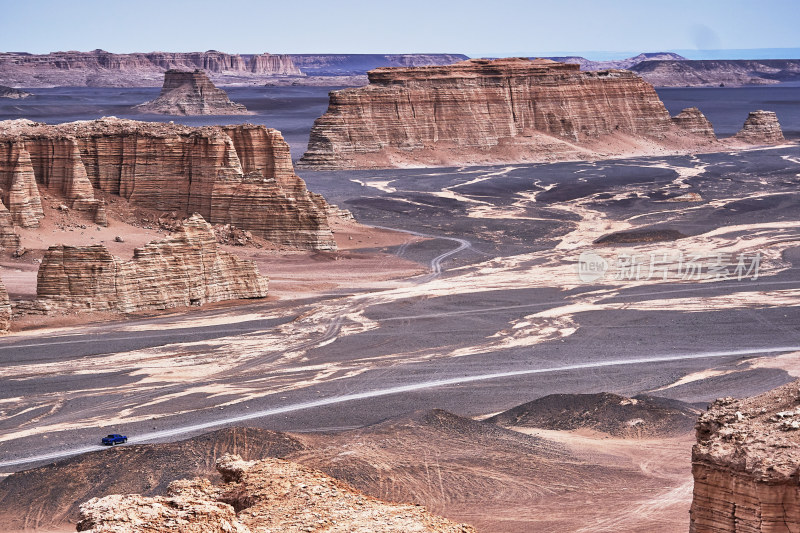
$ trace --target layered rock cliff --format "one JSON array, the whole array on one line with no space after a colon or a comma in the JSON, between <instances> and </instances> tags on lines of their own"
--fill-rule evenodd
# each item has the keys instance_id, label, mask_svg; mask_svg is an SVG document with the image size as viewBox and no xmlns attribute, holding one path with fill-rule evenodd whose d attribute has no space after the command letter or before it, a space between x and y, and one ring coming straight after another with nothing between
<instances>
[{"instance_id":1,"label":"layered rock cliff","mask_svg":"<svg viewBox=\"0 0 800 533\"><path fill-rule=\"evenodd\" d=\"M307 190L304 183L293 171L289 147L278 131L248 124L233 126L195 128L173 124L143 122L107 118L52 126L24 121L0 122L0 186L3 200L17 226L34 227L43 216L37 183L63 195L72 203L70 207L92 211L98 224L106 218L102 203L94 198L94 189L121 196L138 205L187 215L196 212L213 224L231 224L277 244L312 249L336 249L328 223L325 201Z\"/></svg>"},{"instance_id":2,"label":"layered rock cliff","mask_svg":"<svg viewBox=\"0 0 800 533\"><path fill-rule=\"evenodd\" d=\"M673 123L682 130L692 135L706 138L710 140L717 140L712 124L698 108L693 107L682 110L679 114L672 118Z\"/></svg>"},{"instance_id":3,"label":"layered rock cliff","mask_svg":"<svg viewBox=\"0 0 800 533\"><path fill-rule=\"evenodd\" d=\"M174 235L165 240L153 242L135 250L133 260L120 262L102 245L82 247L52 246L45 254L37 276L37 306L48 311L73 309L99 311L109 310L127 313L142 310L162 309L235 299L262 298L267 295L267 279L259 274L255 264L219 249L211 226L196 214L186 220Z\"/></svg>"},{"instance_id":4,"label":"layered rock cliff","mask_svg":"<svg viewBox=\"0 0 800 533\"><path fill-rule=\"evenodd\" d=\"M12 310L7 292L4 284L0 278L0 335L9 332Z\"/></svg>"},{"instance_id":5,"label":"layered rock cliff","mask_svg":"<svg viewBox=\"0 0 800 533\"><path fill-rule=\"evenodd\" d=\"M697 442L692 451L693 476L695 482L690 531L696 533L755 532L781 532L800 531L800 381L796 381L764 394L743 400L728 398L715 401L697 423Z\"/></svg>"},{"instance_id":6,"label":"layered rock cliff","mask_svg":"<svg viewBox=\"0 0 800 533\"><path fill-rule=\"evenodd\" d=\"M681 131L684 144L690 131L681 130L682 121L675 125L653 88L633 73L626 71L581 72L578 65L515 58L495 60L470 60L447 66L408 68L380 68L369 72L370 86L331 92L328 111L316 121L311 133L308 150L300 162L304 166L323 169L387 167L571 159L652 151L654 142L662 147L678 142L673 136ZM698 142L708 143L705 134Z\"/></svg>"},{"instance_id":7,"label":"layered rock cliff","mask_svg":"<svg viewBox=\"0 0 800 533\"><path fill-rule=\"evenodd\" d=\"M263 74L289 76L302 76L305 74L295 65L290 56L283 54L266 54L253 55L248 64L248 70L255 74Z\"/></svg>"},{"instance_id":8,"label":"layered rock cliff","mask_svg":"<svg viewBox=\"0 0 800 533\"><path fill-rule=\"evenodd\" d=\"M429 513L420 506L387 503L364 495L349 486L326 475L300 465L279 459L267 459L260 461L243 461L239 456L225 455L216 464L226 484L214 487L209 481L201 479L175 481L170 484L166 497L144 497L137 495L115 495L92 499L81 506L81 520L76 527L78 531L130 533L154 533L170 531L252 533L326 532L335 533L355 532L388 533L432 532L439 533L470 533L475 530L468 525L456 524Z\"/></svg>"},{"instance_id":9,"label":"layered rock cliff","mask_svg":"<svg viewBox=\"0 0 800 533\"><path fill-rule=\"evenodd\" d=\"M225 80L260 79L265 77L301 74L288 55L265 55L245 56L214 51L182 53L158 52L145 53L115 54L100 50L88 52L67 51L40 55L22 53L0 53L0 82L10 85L28 87L69 86L158 86L165 71L172 69L185 70L201 69L211 74L215 80Z\"/></svg>"},{"instance_id":10,"label":"layered rock cliff","mask_svg":"<svg viewBox=\"0 0 800 533\"><path fill-rule=\"evenodd\" d=\"M742 128L733 138L751 144L774 144L784 142L784 137L777 116L774 112L759 110L758 111L750 112Z\"/></svg>"},{"instance_id":11,"label":"layered rock cliff","mask_svg":"<svg viewBox=\"0 0 800 533\"><path fill-rule=\"evenodd\" d=\"M655 59L640 62L630 68L654 86L665 87L706 86L713 87L720 86L767 85L800 80L800 59L774 60L671 60Z\"/></svg>"},{"instance_id":12,"label":"layered rock cliff","mask_svg":"<svg viewBox=\"0 0 800 533\"><path fill-rule=\"evenodd\" d=\"M134 107L138 112L174 115L240 115L249 114L244 105L232 102L224 91L216 87L202 70L187 71L169 70L165 73L163 86L159 97Z\"/></svg>"}]
</instances>

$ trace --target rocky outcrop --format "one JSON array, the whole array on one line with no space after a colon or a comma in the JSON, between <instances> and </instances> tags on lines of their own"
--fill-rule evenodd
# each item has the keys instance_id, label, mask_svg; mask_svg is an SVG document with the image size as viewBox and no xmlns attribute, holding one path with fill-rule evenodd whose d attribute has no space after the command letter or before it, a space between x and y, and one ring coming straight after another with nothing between
<instances>
[{"instance_id":1,"label":"rocky outcrop","mask_svg":"<svg viewBox=\"0 0 800 533\"><path fill-rule=\"evenodd\" d=\"M82 247L54 246L47 251L38 272L37 283L38 307L49 311L76 309L99 311L107 310L127 313L142 310L162 309L235 299L262 298L267 295L267 279L259 274L255 264L219 249L211 226L199 215L195 214L184 222L175 235L165 240L153 242L135 250L133 260L120 262L102 245Z\"/></svg>"},{"instance_id":2,"label":"rocky outcrop","mask_svg":"<svg viewBox=\"0 0 800 533\"><path fill-rule=\"evenodd\" d=\"M800 381L796 381L764 394L743 400L728 398L715 401L700 418L696 426L697 442L692 451L692 466L695 485L691 513L690 532L695 533L756 532L787 532L800 530Z\"/></svg>"},{"instance_id":3,"label":"rocky outcrop","mask_svg":"<svg viewBox=\"0 0 800 533\"><path fill-rule=\"evenodd\" d=\"M7 333L9 330L12 312L9 297L2 279L0 279L0 334Z\"/></svg>"},{"instance_id":4,"label":"rocky outcrop","mask_svg":"<svg viewBox=\"0 0 800 533\"><path fill-rule=\"evenodd\" d=\"M263 74L287 76L304 76L303 72L295 65L290 56L283 54L267 54L253 55L249 62L248 67L249 71L255 74Z\"/></svg>"},{"instance_id":5,"label":"rocky outcrop","mask_svg":"<svg viewBox=\"0 0 800 533\"><path fill-rule=\"evenodd\" d=\"M419 506L387 503L364 495L345 484L314 470L279 459L246 462L238 456L225 455L216 464L226 484L214 487L209 481L201 479L175 481L170 484L166 497L144 497L137 495L115 495L92 499L81 506L81 518L77 531L132 533L179 531L185 532L278 533L323 531L333 533L361 531L375 533L404 532L470 533L475 530L469 526L456 524L431 514Z\"/></svg>"},{"instance_id":6,"label":"rocky outcrop","mask_svg":"<svg viewBox=\"0 0 800 533\"><path fill-rule=\"evenodd\" d=\"M10 213L13 224L22 227L38 227L40 220L44 216L30 155L26 148L24 143L18 140L3 138L0 127L0 200Z\"/></svg>"},{"instance_id":7,"label":"rocky outcrop","mask_svg":"<svg viewBox=\"0 0 800 533\"><path fill-rule=\"evenodd\" d=\"M2 85L0 85L0 98L19 99L26 98L32 95L31 94L20 90Z\"/></svg>"},{"instance_id":8,"label":"rocky outcrop","mask_svg":"<svg viewBox=\"0 0 800 533\"><path fill-rule=\"evenodd\" d=\"M745 122L743 127L733 138L747 143L756 145L781 143L785 140L779 123L776 114L771 111L757 110L759 111L750 112Z\"/></svg>"},{"instance_id":9,"label":"rocky outcrop","mask_svg":"<svg viewBox=\"0 0 800 533\"><path fill-rule=\"evenodd\" d=\"M206 74L200 70L195 70L190 72L177 70L168 70L165 74L163 87L160 96L154 100L135 106L136 110L143 113L148 113L174 115L236 115L249 114L244 105L232 102L224 91L215 87Z\"/></svg>"},{"instance_id":10,"label":"rocky outcrop","mask_svg":"<svg viewBox=\"0 0 800 533\"><path fill-rule=\"evenodd\" d=\"M194 128L180 125L105 118L51 126L23 120L0 122L0 186L3 190L3 200L17 225L37 225L42 213L36 182L66 196L73 203L70 207L94 211L96 221L101 224L106 216L102 203L94 199L94 189L121 196L138 205L187 215L196 212L213 224L230 224L279 245L315 249L336 249L328 223L324 201L309 192L293 170L289 148L278 131L248 124L234 126Z\"/></svg>"},{"instance_id":11,"label":"rocky outcrop","mask_svg":"<svg viewBox=\"0 0 800 533\"><path fill-rule=\"evenodd\" d=\"M578 65L519 58L493 60L470 60L447 66L408 68L380 68L369 72L370 86L331 92L328 111L316 121L311 133L308 150L300 162L304 166L323 169L388 167L575 159L653 150L654 141L662 148L671 145L678 130L653 88L630 71L581 72Z\"/></svg>"},{"instance_id":12,"label":"rocky outcrop","mask_svg":"<svg viewBox=\"0 0 800 533\"><path fill-rule=\"evenodd\" d=\"M704 137L710 140L717 140L712 124L697 107L683 109L679 114L672 118L672 122L680 129L694 136L700 137Z\"/></svg>"},{"instance_id":13,"label":"rocky outcrop","mask_svg":"<svg viewBox=\"0 0 800 533\"><path fill-rule=\"evenodd\" d=\"M784 82L792 82L800 80L800 59L772 60L671 60L655 59L640 62L630 67L647 81L655 86L662 87L706 87L757 85L769 85Z\"/></svg>"}]
</instances>

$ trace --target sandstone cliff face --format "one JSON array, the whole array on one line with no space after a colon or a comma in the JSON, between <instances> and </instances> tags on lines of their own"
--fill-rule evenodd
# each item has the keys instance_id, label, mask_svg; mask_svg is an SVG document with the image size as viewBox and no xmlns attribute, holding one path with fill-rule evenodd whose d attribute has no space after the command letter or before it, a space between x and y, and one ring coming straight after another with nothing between
<instances>
[{"instance_id":1,"label":"sandstone cliff face","mask_svg":"<svg viewBox=\"0 0 800 533\"><path fill-rule=\"evenodd\" d=\"M300 74L289 55L270 56L276 59L266 59L258 55L248 60L245 56L214 51L182 53L158 52L145 53L115 54L100 50L89 52L56 52L42 55L15 53L0 53L0 78L4 83L26 87L69 86L158 86L164 72L171 69L188 70L201 69L212 74L218 80L260 79L265 77Z\"/></svg>"},{"instance_id":2,"label":"sandstone cliff face","mask_svg":"<svg viewBox=\"0 0 800 533\"><path fill-rule=\"evenodd\" d=\"M694 533L753 532L787 532L800 530L800 381L796 381L759 396L742 400L727 398L715 401L697 423L697 442L692 451L693 474L695 482L690 531Z\"/></svg>"},{"instance_id":3,"label":"sandstone cliff face","mask_svg":"<svg viewBox=\"0 0 800 533\"><path fill-rule=\"evenodd\" d=\"M290 56L283 54L270 54L267 53L253 56L250 61L248 67L250 71L256 74L284 75L293 76L302 76L304 75L299 68L295 65Z\"/></svg>"},{"instance_id":4,"label":"sandstone cliff face","mask_svg":"<svg viewBox=\"0 0 800 533\"><path fill-rule=\"evenodd\" d=\"M672 122L680 129L698 137L703 137L712 140L717 140L712 124L697 107L693 107L682 110L679 114L672 118Z\"/></svg>"},{"instance_id":5,"label":"sandstone cliff face","mask_svg":"<svg viewBox=\"0 0 800 533\"><path fill-rule=\"evenodd\" d=\"M742 128L733 138L752 144L775 144L785 141L776 113L769 111L758 110L750 113Z\"/></svg>"},{"instance_id":6,"label":"sandstone cliff face","mask_svg":"<svg viewBox=\"0 0 800 533\"><path fill-rule=\"evenodd\" d=\"M380 68L369 72L370 86L331 92L328 111L314 123L307 152L299 163L307 167L330 169L455 164L482 161L511 161L584 158L590 149L600 153L617 140L630 147L638 141L660 142L678 129L652 87L633 73L626 71L581 72L578 66L549 61L518 59L470 60L451 65L413 68Z\"/></svg>"},{"instance_id":7,"label":"sandstone cliff face","mask_svg":"<svg viewBox=\"0 0 800 533\"><path fill-rule=\"evenodd\" d=\"M675 87L700 86L715 87L720 86L769 85L787 81L796 81L800 75L800 59L770 60L675 60L655 58L651 60L643 61L630 67L652 85L663 87Z\"/></svg>"},{"instance_id":8,"label":"sandstone cliff face","mask_svg":"<svg viewBox=\"0 0 800 533\"><path fill-rule=\"evenodd\" d=\"M321 532L340 533L350 532L393 533L433 532L440 533L472 533L474 528L464 525L458 525L429 513L419 506L386 503L366 496L345 484L314 470L279 459L246 462L238 456L225 455L216 464L226 483L218 487L202 479L176 481L170 484L167 497L149 497L134 495L115 495L92 499L81 506L81 520L77 527L78 531L130 533L167 531L257 533Z\"/></svg>"},{"instance_id":9,"label":"sandstone cliff face","mask_svg":"<svg viewBox=\"0 0 800 533\"><path fill-rule=\"evenodd\" d=\"M23 142L3 138L0 129L0 199L10 213L13 224L23 227L38 227L40 219L44 216L37 187L30 155Z\"/></svg>"},{"instance_id":10,"label":"sandstone cliff face","mask_svg":"<svg viewBox=\"0 0 800 533\"><path fill-rule=\"evenodd\" d=\"M168 70L165 74L163 87L160 96L154 100L135 106L137 112L176 115L236 115L249 114L245 106L232 102L225 92L215 87L206 74L200 70L189 72L177 70Z\"/></svg>"},{"instance_id":11,"label":"sandstone cliff face","mask_svg":"<svg viewBox=\"0 0 800 533\"><path fill-rule=\"evenodd\" d=\"M231 224L277 244L312 249L336 249L323 203L306 189L305 184L293 171L289 147L278 131L254 125L194 128L172 124L142 122L109 118L51 126L24 121L0 122L0 186L3 190L3 202L8 208L16 225L35 226L43 215L36 182L66 196L75 209L93 210L98 224L106 220L103 204L94 199L94 189L121 196L141 206L187 214L197 212L212 224Z\"/></svg>"},{"instance_id":12,"label":"sandstone cliff face","mask_svg":"<svg viewBox=\"0 0 800 533\"><path fill-rule=\"evenodd\" d=\"M47 251L38 272L37 285L38 306L46 310L80 309L87 310L108 310L128 313L140 310L162 309L235 299L260 298L267 296L267 279L261 276L253 263L218 249L212 227L197 214L187 219L175 235L165 240L150 243L135 250L133 260L119 261L102 245L82 247L54 246Z\"/></svg>"},{"instance_id":13,"label":"sandstone cliff face","mask_svg":"<svg viewBox=\"0 0 800 533\"><path fill-rule=\"evenodd\" d=\"M7 292L4 284L0 278L0 335L9 332L12 310Z\"/></svg>"}]
</instances>

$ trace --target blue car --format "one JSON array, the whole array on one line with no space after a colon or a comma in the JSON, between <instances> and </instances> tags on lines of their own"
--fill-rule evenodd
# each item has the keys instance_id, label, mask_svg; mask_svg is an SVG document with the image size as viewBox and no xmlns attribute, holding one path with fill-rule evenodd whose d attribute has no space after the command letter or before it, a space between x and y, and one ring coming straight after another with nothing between
<instances>
[{"instance_id":1,"label":"blue car","mask_svg":"<svg viewBox=\"0 0 800 533\"><path fill-rule=\"evenodd\" d=\"M112 446L118 444L122 444L127 442L127 437L123 435L117 434L110 434L102 439L102 444Z\"/></svg>"}]
</instances>

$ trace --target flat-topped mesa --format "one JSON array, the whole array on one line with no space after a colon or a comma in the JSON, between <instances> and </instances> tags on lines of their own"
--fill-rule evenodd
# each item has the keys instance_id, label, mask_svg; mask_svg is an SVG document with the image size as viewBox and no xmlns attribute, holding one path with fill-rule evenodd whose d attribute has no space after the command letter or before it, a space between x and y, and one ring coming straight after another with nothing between
<instances>
[{"instance_id":1,"label":"flat-topped mesa","mask_svg":"<svg viewBox=\"0 0 800 533\"><path fill-rule=\"evenodd\" d=\"M777 144L785 141L779 121L775 112L759 110L750 112L742 128L733 138L751 144L761 145L762 144Z\"/></svg>"},{"instance_id":2,"label":"flat-topped mesa","mask_svg":"<svg viewBox=\"0 0 800 533\"><path fill-rule=\"evenodd\" d=\"M694 133L672 122L668 112L653 88L632 72L620 70L581 72L579 66L540 59L511 58L494 60L470 60L444 66L378 68L369 72L370 86L331 92L328 111L314 123L307 152L299 163L304 166L323 169L384 167L580 159L597 156L641 153L694 141ZM705 134L695 140L707 144L709 139Z\"/></svg>"},{"instance_id":3,"label":"flat-topped mesa","mask_svg":"<svg viewBox=\"0 0 800 533\"><path fill-rule=\"evenodd\" d=\"M285 76L305 76L302 72L294 63L289 55L283 54L275 54L263 53L265 54L255 55L250 59L248 66L249 71L255 74L265 74Z\"/></svg>"},{"instance_id":4,"label":"flat-topped mesa","mask_svg":"<svg viewBox=\"0 0 800 533\"><path fill-rule=\"evenodd\" d=\"M0 122L0 187L6 192L2 198L17 225L37 223L42 214L36 182L64 194L78 206L92 207L94 189L121 196L138 205L187 215L196 212L213 224L231 224L281 246L328 250L337 248L328 223L325 201L308 191L303 181L294 173L289 147L277 130L249 124L197 128L173 124L123 120L112 118L51 125L22 121Z\"/></svg>"},{"instance_id":5,"label":"flat-topped mesa","mask_svg":"<svg viewBox=\"0 0 800 533\"><path fill-rule=\"evenodd\" d=\"M169 70L165 73L163 87L158 98L135 106L134 109L143 113L149 113L175 115L243 115L250 114L244 105L233 102L229 99L226 92L216 87L202 70L195 70L190 72L177 70Z\"/></svg>"},{"instance_id":6,"label":"flat-topped mesa","mask_svg":"<svg viewBox=\"0 0 800 533\"><path fill-rule=\"evenodd\" d=\"M133 260L120 262L102 244L84 247L53 246L45 254L37 276L37 306L49 310L81 310L131 312L202 304L235 299L260 298L267 296L267 278L260 275L254 263L219 249L211 226L199 215L195 214L184 222L175 235L161 241L155 241L135 250Z\"/></svg>"},{"instance_id":7,"label":"flat-topped mesa","mask_svg":"<svg viewBox=\"0 0 800 533\"><path fill-rule=\"evenodd\" d=\"M694 479L694 495L690 513L690 533L756 532L800 531L800 381L795 381L756 397L739 400L728 398L715 401L700 418L696 426L697 440L692 452L692 467Z\"/></svg>"}]
</instances>

